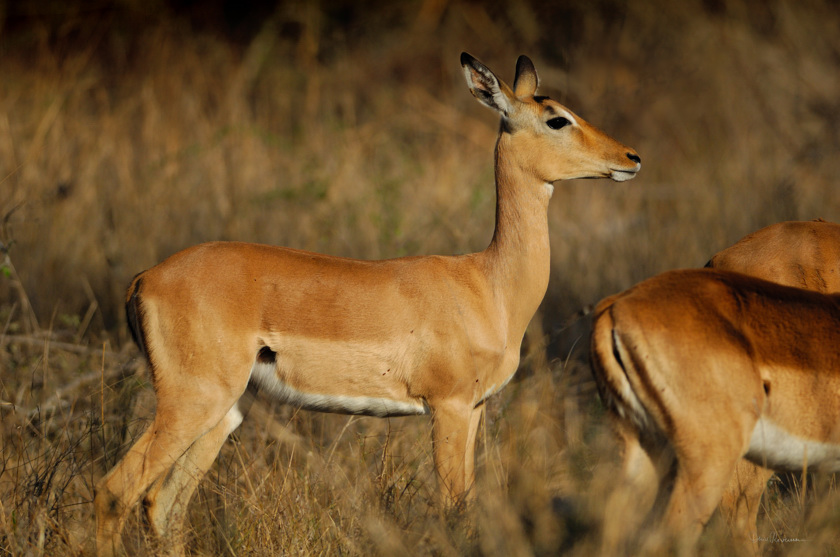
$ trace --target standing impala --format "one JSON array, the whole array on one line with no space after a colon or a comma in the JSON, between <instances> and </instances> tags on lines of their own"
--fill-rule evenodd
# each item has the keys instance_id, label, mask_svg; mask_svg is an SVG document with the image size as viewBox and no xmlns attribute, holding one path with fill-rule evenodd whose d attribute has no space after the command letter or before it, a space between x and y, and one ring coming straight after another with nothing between
<instances>
[{"instance_id":1,"label":"standing impala","mask_svg":"<svg viewBox=\"0 0 840 557\"><path fill-rule=\"evenodd\" d=\"M683 551L690 551L725 492L742 457L776 471L840 471L840 297L780 285L746 275L710 269L666 272L601 302L596 309L591 348L593 369L602 399L625 442L625 473L658 478L658 490L649 519L650 525L661 522L664 536L677 538ZM664 538L651 535L644 552L652 552Z\"/></svg>"},{"instance_id":2,"label":"standing impala","mask_svg":"<svg viewBox=\"0 0 840 557\"><path fill-rule=\"evenodd\" d=\"M714 255L706 267L739 272L781 284L826 293L840 293L840 225L818 219L811 221L790 221L773 224L748 235L732 246ZM747 460L740 460L729 486L723 496L721 508L741 543L754 553L758 553L756 520L762 494L773 471L752 463Z\"/></svg>"},{"instance_id":3,"label":"standing impala","mask_svg":"<svg viewBox=\"0 0 840 557\"><path fill-rule=\"evenodd\" d=\"M445 501L462 498L473 483L475 438L485 399L502 388L517 369L523 333L546 292L549 275L547 208L555 180L604 176L620 182L634 177L642 165L636 152L602 133L556 102L536 94L539 79L531 61L523 56L518 59L513 90L466 52L460 58L470 91L481 103L499 112L502 119L495 154L497 202L495 235L483 252L459 256L422 256L379 261L360 261L265 245L215 242L187 248L134 278L127 293L127 316L138 344L148 358L158 404L154 421L118 464L98 483L95 497L98 551L105 556L119 550L121 529L128 511L144 493L149 524L158 536L177 534L192 492L229 434L243 419L236 405L250 381L286 402L311 410L378 416L432 415L435 466Z\"/></svg>"}]
</instances>

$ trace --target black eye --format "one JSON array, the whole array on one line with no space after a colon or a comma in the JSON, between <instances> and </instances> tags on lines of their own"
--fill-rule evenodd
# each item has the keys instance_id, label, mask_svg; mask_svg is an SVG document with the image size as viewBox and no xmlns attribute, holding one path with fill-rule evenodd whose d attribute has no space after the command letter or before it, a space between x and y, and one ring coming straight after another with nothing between
<instances>
[{"instance_id":1,"label":"black eye","mask_svg":"<svg viewBox=\"0 0 840 557\"><path fill-rule=\"evenodd\" d=\"M563 117L556 117L547 121L546 123L551 129L558 130L570 124L569 120Z\"/></svg>"}]
</instances>

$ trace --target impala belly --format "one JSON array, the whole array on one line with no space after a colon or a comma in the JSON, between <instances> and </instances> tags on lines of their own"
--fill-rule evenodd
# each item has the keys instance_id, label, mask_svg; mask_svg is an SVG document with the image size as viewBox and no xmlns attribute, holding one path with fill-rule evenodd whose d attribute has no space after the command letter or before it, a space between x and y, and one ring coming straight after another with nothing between
<instances>
[{"instance_id":1,"label":"impala belly","mask_svg":"<svg viewBox=\"0 0 840 557\"><path fill-rule=\"evenodd\" d=\"M251 380L284 403L315 411L367 415L380 417L429 414L429 408L421 397L410 396L404 378L403 350L351 341L338 341L284 336L271 340L270 345L261 349L251 370Z\"/></svg>"},{"instance_id":2,"label":"impala belly","mask_svg":"<svg viewBox=\"0 0 840 557\"><path fill-rule=\"evenodd\" d=\"M787 431L766 417L761 417L753 430L748 452L745 457L756 464L780 471L799 471L803 469L836 472L840 471L840 445L823 442L798 436Z\"/></svg>"}]
</instances>

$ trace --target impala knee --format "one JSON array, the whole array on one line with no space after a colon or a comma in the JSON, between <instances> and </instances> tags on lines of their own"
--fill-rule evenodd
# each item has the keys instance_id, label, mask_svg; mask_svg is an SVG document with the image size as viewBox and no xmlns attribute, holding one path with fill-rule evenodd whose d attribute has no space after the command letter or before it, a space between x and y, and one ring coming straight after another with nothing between
<instances>
[{"instance_id":1,"label":"impala knee","mask_svg":"<svg viewBox=\"0 0 840 557\"><path fill-rule=\"evenodd\" d=\"M107 520L117 520L121 517L123 510L123 506L118 497L113 494L106 486L97 486L95 489L94 503L95 513L98 521Z\"/></svg>"},{"instance_id":2,"label":"impala knee","mask_svg":"<svg viewBox=\"0 0 840 557\"><path fill-rule=\"evenodd\" d=\"M101 556L110 556L119 552L120 542L120 532L125 511L125 505L107 488L101 485L95 488L94 503L96 522L97 553Z\"/></svg>"},{"instance_id":3,"label":"impala knee","mask_svg":"<svg viewBox=\"0 0 840 557\"><path fill-rule=\"evenodd\" d=\"M156 503L157 499L156 494L149 492L143 497L142 504L144 512L150 525L155 526L155 513L157 505Z\"/></svg>"}]
</instances>

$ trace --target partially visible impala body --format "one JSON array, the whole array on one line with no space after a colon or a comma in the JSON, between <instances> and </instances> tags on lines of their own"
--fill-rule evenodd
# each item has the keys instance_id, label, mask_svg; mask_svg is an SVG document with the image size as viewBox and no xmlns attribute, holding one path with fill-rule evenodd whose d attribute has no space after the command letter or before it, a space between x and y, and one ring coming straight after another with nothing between
<instances>
[{"instance_id":1,"label":"partially visible impala body","mask_svg":"<svg viewBox=\"0 0 840 557\"><path fill-rule=\"evenodd\" d=\"M840 299L840 295L789 287L721 268L772 275L775 280L826 292L840 290L838 258L840 226L814 221L773 225L755 233L711 259L712 269L674 271L654 277L601 302L596 309L591 348L593 370L604 402L625 445L624 467L629 495L617 498L627 516L640 517L652 506L646 525L659 533L649 537L642 551L661 551L663 543L676 540L684 551L691 551L704 525L723 498L723 510L754 535L757 505L771 469L781 471L815 470L840 471ZM612 552L633 550L628 541L607 537L604 548ZM645 482L656 482L654 501L644 501ZM757 550L755 537L744 538L748 552ZM640 504L637 509L626 509L628 501ZM607 527L604 532L621 532L621 528Z\"/></svg>"},{"instance_id":2,"label":"partially visible impala body","mask_svg":"<svg viewBox=\"0 0 840 557\"><path fill-rule=\"evenodd\" d=\"M789 221L773 224L748 235L729 248L723 250L712 257L705 267L739 272L781 284L826 293L840 293L840 225L818 219L810 221ZM744 547L744 552L758 553L756 521L761 498L767 482L773 474L772 470L742 460L737 466L731 482L722 499L721 509Z\"/></svg>"}]
</instances>

